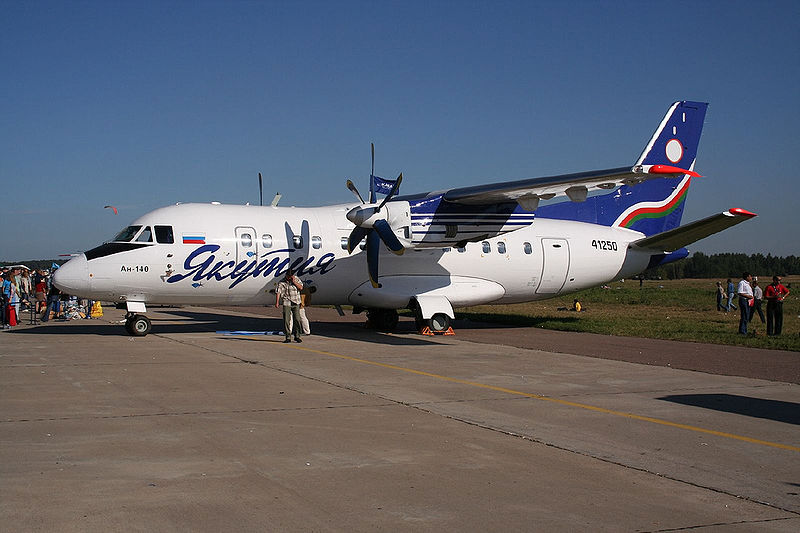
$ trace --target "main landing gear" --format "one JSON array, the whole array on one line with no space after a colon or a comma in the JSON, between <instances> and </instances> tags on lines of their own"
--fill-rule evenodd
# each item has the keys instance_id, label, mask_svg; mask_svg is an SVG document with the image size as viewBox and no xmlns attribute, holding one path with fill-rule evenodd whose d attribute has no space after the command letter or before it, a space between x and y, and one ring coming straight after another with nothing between
<instances>
[{"instance_id":1,"label":"main landing gear","mask_svg":"<svg viewBox=\"0 0 800 533\"><path fill-rule=\"evenodd\" d=\"M451 317L445 312L438 312L433 314L428 318L423 318L423 313L419 306L415 306L412 309L415 319L415 326L417 331L422 332L426 330L435 334L444 333L451 329ZM395 331L398 324L399 318L397 311L393 309L371 308L366 310L368 322L367 327L380 331L387 332Z\"/></svg>"},{"instance_id":2,"label":"main landing gear","mask_svg":"<svg viewBox=\"0 0 800 533\"><path fill-rule=\"evenodd\" d=\"M426 319L422 318L421 311L417 310L415 312L415 324L418 331L423 332L427 328L434 333L443 333L450 329L451 325L451 319L446 313L439 313L433 314L430 318Z\"/></svg>"},{"instance_id":3,"label":"main landing gear","mask_svg":"<svg viewBox=\"0 0 800 533\"><path fill-rule=\"evenodd\" d=\"M410 308L414 314L416 327L419 332L426 335L443 334L452 335L451 321L455 316L450 303L448 299L443 296L427 295L417 295L410 303Z\"/></svg>"},{"instance_id":4,"label":"main landing gear","mask_svg":"<svg viewBox=\"0 0 800 533\"><path fill-rule=\"evenodd\" d=\"M367 311L367 321L368 327L381 331L390 332L395 330L399 320L399 316L396 310L394 309L369 308Z\"/></svg>"},{"instance_id":5,"label":"main landing gear","mask_svg":"<svg viewBox=\"0 0 800 533\"><path fill-rule=\"evenodd\" d=\"M144 315L129 313L126 316L125 327L127 332L132 336L146 336L152 329L151 321Z\"/></svg>"}]
</instances>

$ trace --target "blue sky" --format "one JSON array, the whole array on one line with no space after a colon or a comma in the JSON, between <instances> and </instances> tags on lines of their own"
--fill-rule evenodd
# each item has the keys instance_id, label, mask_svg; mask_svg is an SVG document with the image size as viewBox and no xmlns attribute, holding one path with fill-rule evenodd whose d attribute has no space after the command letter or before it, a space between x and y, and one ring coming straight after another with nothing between
<instances>
[{"instance_id":1,"label":"blue sky","mask_svg":"<svg viewBox=\"0 0 800 533\"><path fill-rule=\"evenodd\" d=\"M691 251L800 254L800 225L793 208L798 200L800 97L800 2L691 2L389 2L23 2L0 0L0 199L0 261L47 258L94 247L144 212L180 201L258 203L257 172L265 174L265 201L281 191L281 205L307 206L352 201L344 183L350 177L366 192L369 170L369 142L376 143L376 173L390 178L404 172L404 193L633 164L671 102L687 99L711 102L695 169L706 177L693 181L683 221L690 221L736 206L759 213L757 219L695 244ZM108 203L118 207L118 216L102 207Z\"/></svg>"}]
</instances>

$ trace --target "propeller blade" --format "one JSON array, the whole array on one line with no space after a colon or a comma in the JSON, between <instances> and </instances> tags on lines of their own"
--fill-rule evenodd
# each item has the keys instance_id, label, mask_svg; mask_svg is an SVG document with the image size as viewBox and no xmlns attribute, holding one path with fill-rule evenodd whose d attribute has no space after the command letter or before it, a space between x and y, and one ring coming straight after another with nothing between
<instances>
[{"instance_id":1,"label":"propeller blade","mask_svg":"<svg viewBox=\"0 0 800 533\"><path fill-rule=\"evenodd\" d=\"M378 261L380 249L380 238L375 231L370 231L367 237L367 256L368 272L371 284L375 288L380 288L381 286L378 280Z\"/></svg>"},{"instance_id":2,"label":"propeller blade","mask_svg":"<svg viewBox=\"0 0 800 533\"><path fill-rule=\"evenodd\" d=\"M385 203L391 199L397 192L402 181L402 171L396 180L391 190L388 195L384 198L382 202L379 206L377 210L379 211L383 207Z\"/></svg>"},{"instance_id":3,"label":"propeller blade","mask_svg":"<svg viewBox=\"0 0 800 533\"><path fill-rule=\"evenodd\" d=\"M372 231L368 228L363 228L359 226L356 226L349 235L348 240L348 253L352 254L352 253L362 240L366 236Z\"/></svg>"},{"instance_id":4,"label":"propeller blade","mask_svg":"<svg viewBox=\"0 0 800 533\"><path fill-rule=\"evenodd\" d=\"M375 221L373 226L383 242L393 252L398 255L402 255L404 252L404 248L400 241L391 228L388 222L383 219Z\"/></svg>"},{"instance_id":5,"label":"propeller blade","mask_svg":"<svg viewBox=\"0 0 800 533\"><path fill-rule=\"evenodd\" d=\"M348 179L346 183L347 188L356 195L363 205L365 203L363 199L352 181Z\"/></svg>"},{"instance_id":6,"label":"propeller blade","mask_svg":"<svg viewBox=\"0 0 800 533\"><path fill-rule=\"evenodd\" d=\"M260 206L263 206L263 191L262 180L262 176L261 172L258 173L259 183L259 190Z\"/></svg>"}]
</instances>

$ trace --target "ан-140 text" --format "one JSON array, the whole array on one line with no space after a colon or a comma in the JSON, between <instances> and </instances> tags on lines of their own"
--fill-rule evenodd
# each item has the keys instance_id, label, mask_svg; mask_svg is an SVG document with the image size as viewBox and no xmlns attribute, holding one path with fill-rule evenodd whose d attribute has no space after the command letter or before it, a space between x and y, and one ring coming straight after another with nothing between
<instances>
[{"instance_id":1,"label":"\u0430\u043d-140 text","mask_svg":"<svg viewBox=\"0 0 800 533\"><path fill-rule=\"evenodd\" d=\"M136 272L140 273L149 272L149 266L146 265L142 266L138 265L134 266L128 266L122 265L121 268L121 272Z\"/></svg>"}]
</instances>

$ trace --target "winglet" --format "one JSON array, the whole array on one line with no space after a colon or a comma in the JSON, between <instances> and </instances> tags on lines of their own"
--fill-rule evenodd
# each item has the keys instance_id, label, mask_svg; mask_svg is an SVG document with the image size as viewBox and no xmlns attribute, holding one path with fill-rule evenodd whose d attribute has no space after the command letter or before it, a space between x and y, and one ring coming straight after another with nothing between
<instances>
[{"instance_id":1,"label":"winglet","mask_svg":"<svg viewBox=\"0 0 800 533\"><path fill-rule=\"evenodd\" d=\"M701 175L691 170L683 169L678 167L667 165L659 164L650 166L646 173L655 174L667 174L688 175L692 177L702 177Z\"/></svg>"},{"instance_id":2,"label":"winglet","mask_svg":"<svg viewBox=\"0 0 800 533\"><path fill-rule=\"evenodd\" d=\"M750 218L757 216L757 214L753 213L741 208L732 208L728 210L731 214L745 217Z\"/></svg>"}]
</instances>

